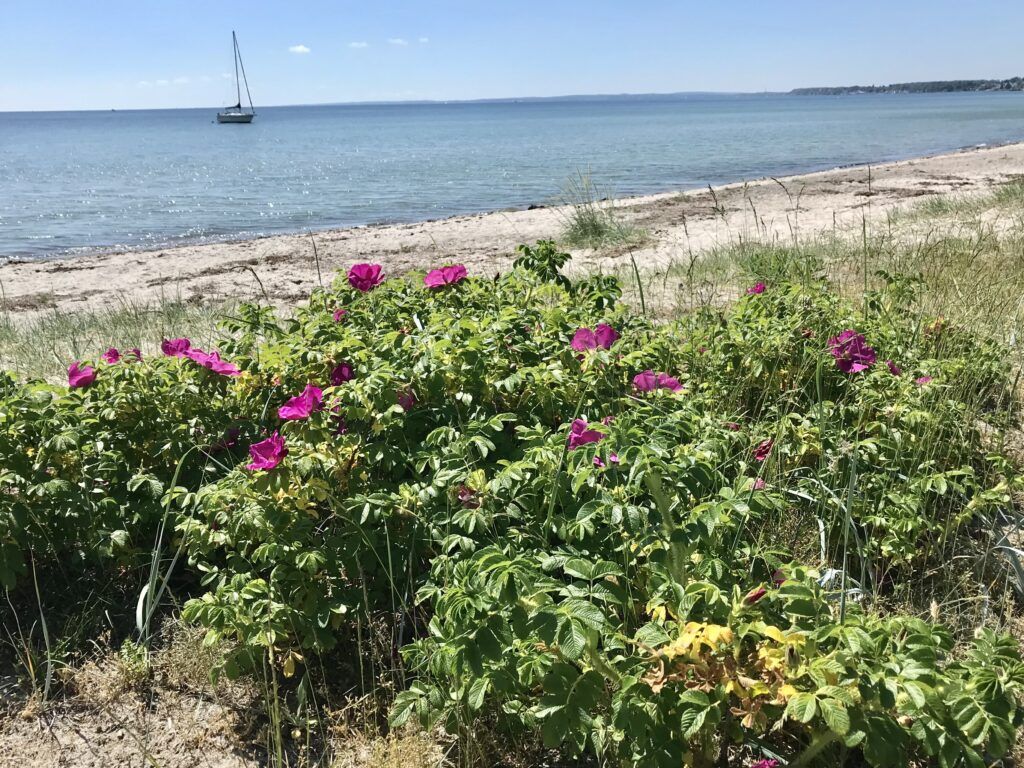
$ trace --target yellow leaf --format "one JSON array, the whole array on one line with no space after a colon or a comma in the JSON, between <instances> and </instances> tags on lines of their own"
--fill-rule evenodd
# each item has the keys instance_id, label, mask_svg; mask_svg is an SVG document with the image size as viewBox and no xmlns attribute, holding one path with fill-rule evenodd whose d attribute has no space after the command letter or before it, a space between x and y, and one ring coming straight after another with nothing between
<instances>
[{"instance_id":1,"label":"yellow leaf","mask_svg":"<svg viewBox=\"0 0 1024 768\"><path fill-rule=\"evenodd\" d=\"M778 695L780 699L787 700L798 693L798 690L790 684L783 684L778 690Z\"/></svg>"}]
</instances>

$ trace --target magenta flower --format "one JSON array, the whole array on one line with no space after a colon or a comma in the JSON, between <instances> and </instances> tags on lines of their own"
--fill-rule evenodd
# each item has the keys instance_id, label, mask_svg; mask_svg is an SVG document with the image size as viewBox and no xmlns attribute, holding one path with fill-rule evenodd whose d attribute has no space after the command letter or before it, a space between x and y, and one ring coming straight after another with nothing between
<instances>
[{"instance_id":1,"label":"magenta flower","mask_svg":"<svg viewBox=\"0 0 1024 768\"><path fill-rule=\"evenodd\" d=\"M478 491L465 485L460 485L458 490L457 497L463 508L468 509L478 509L481 505Z\"/></svg>"},{"instance_id":2,"label":"magenta flower","mask_svg":"<svg viewBox=\"0 0 1024 768\"><path fill-rule=\"evenodd\" d=\"M571 341L572 350L583 352L600 348L609 349L616 340L620 337L613 327L607 324L601 323L593 330L586 327L579 328L575 333Z\"/></svg>"},{"instance_id":3,"label":"magenta flower","mask_svg":"<svg viewBox=\"0 0 1024 768\"><path fill-rule=\"evenodd\" d=\"M338 386L353 379L354 373L351 365L346 362L342 362L333 368L329 375L329 379L332 386Z\"/></svg>"},{"instance_id":4,"label":"magenta flower","mask_svg":"<svg viewBox=\"0 0 1024 768\"><path fill-rule=\"evenodd\" d=\"M95 382L97 375L95 369L87 365L83 366L78 362L74 362L68 368L68 387L74 389L87 387Z\"/></svg>"},{"instance_id":5,"label":"magenta flower","mask_svg":"<svg viewBox=\"0 0 1024 768\"><path fill-rule=\"evenodd\" d=\"M455 284L467 278L467 271L464 265L450 265L437 269L433 269L426 274L423 280L425 286L431 289L436 289Z\"/></svg>"},{"instance_id":6,"label":"magenta flower","mask_svg":"<svg viewBox=\"0 0 1024 768\"><path fill-rule=\"evenodd\" d=\"M780 768L780 764L778 760L772 759L762 759L752 764L750 768Z\"/></svg>"},{"instance_id":7,"label":"magenta flower","mask_svg":"<svg viewBox=\"0 0 1024 768\"><path fill-rule=\"evenodd\" d=\"M914 381L915 385L922 387L929 383L934 379L931 377L926 375L918 378Z\"/></svg>"},{"instance_id":8,"label":"magenta flower","mask_svg":"<svg viewBox=\"0 0 1024 768\"><path fill-rule=\"evenodd\" d=\"M133 348L126 351L125 355L125 359L129 362L141 362L142 358L142 352L137 348Z\"/></svg>"},{"instance_id":9,"label":"magenta flower","mask_svg":"<svg viewBox=\"0 0 1024 768\"><path fill-rule=\"evenodd\" d=\"M608 324L600 323L595 327L595 335L598 346L609 350L613 343L621 337L614 328Z\"/></svg>"},{"instance_id":10,"label":"magenta flower","mask_svg":"<svg viewBox=\"0 0 1024 768\"><path fill-rule=\"evenodd\" d=\"M607 415L600 420L601 424L606 426L612 424L614 420L614 415Z\"/></svg>"},{"instance_id":11,"label":"magenta flower","mask_svg":"<svg viewBox=\"0 0 1024 768\"><path fill-rule=\"evenodd\" d=\"M725 422L725 427L731 431L739 431L741 428L740 424L736 422Z\"/></svg>"},{"instance_id":12,"label":"magenta flower","mask_svg":"<svg viewBox=\"0 0 1024 768\"><path fill-rule=\"evenodd\" d=\"M338 308L334 310L332 316L333 322L337 323L341 321L347 314L347 310L343 308Z\"/></svg>"},{"instance_id":13,"label":"magenta flower","mask_svg":"<svg viewBox=\"0 0 1024 768\"><path fill-rule=\"evenodd\" d=\"M278 409L278 416L285 420L305 420L313 413L321 409L323 402L323 392L320 388L308 383L302 393L291 398Z\"/></svg>"},{"instance_id":14,"label":"magenta flower","mask_svg":"<svg viewBox=\"0 0 1024 768\"><path fill-rule=\"evenodd\" d=\"M288 449L285 445L284 438L276 431L266 439L249 447L249 452L252 460L246 467L250 470L271 470L278 466L288 453Z\"/></svg>"},{"instance_id":15,"label":"magenta flower","mask_svg":"<svg viewBox=\"0 0 1024 768\"><path fill-rule=\"evenodd\" d=\"M754 295L761 294L765 291L766 287L765 282L758 282L753 286L746 290L746 294L750 295Z\"/></svg>"},{"instance_id":16,"label":"magenta flower","mask_svg":"<svg viewBox=\"0 0 1024 768\"><path fill-rule=\"evenodd\" d=\"M864 336L849 328L837 337L830 338L828 343L831 348L831 353L837 362L837 367L843 372L848 374L860 372L872 366L877 361L874 349L867 345Z\"/></svg>"},{"instance_id":17,"label":"magenta flower","mask_svg":"<svg viewBox=\"0 0 1024 768\"><path fill-rule=\"evenodd\" d=\"M599 456L595 455L593 461L595 467L601 468L605 468L606 464ZM609 454L609 463L615 465L619 464L619 458L616 453L613 452Z\"/></svg>"},{"instance_id":18,"label":"magenta flower","mask_svg":"<svg viewBox=\"0 0 1024 768\"><path fill-rule=\"evenodd\" d=\"M118 364L121 360L121 353L115 348L112 347L102 354L102 359L105 363L112 364Z\"/></svg>"},{"instance_id":19,"label":"magenta flower","mask_svg":"<svg viewBox=\"0 0 1024 768\"><path fill-rule=\"evenodd\" d=\"M207 367L213 372L225 376L239 376L242 372L238 366L229 362L221 360L218 352L211 352L208 359Z\"/></svg>"},{"instance_id":20,"label":"magenta flower","mask_svg":"<svg viewBox=\"0 0 1024 768\"><path fill-rule=\"evenodd\" d=\"M237 366L232 363L224 361L220 358L219 353L215 351L208 353L196 348L192 348L185 351L184 356L215 373L226 376L237 376L241 374L241 370Z\"/></svg>"},{"instance_id":21,"label":"magenta flower","mask_svg":"<svg viewBox=\"0 0 1024 768\"><path fill-rule=\"evenodd\" d=\"M891 360L887 360L886 364L889 371L893 376L901 376L903 370L898 366Z\"/></svg>"},{"instance_id":22,"label":"magenta flower","mask_svg":"<svg viewBox=\"0 0 1024 768\"><path fill-rule=\"evenodd\" d=\"M405 389L396 393L397 402L405 412L411 411L417 401L415 396L411 389Z\"/></svg>"},{"instance_id":23,"label":"magenta flower","mask_svg":"<svg viewBox=\"0 0 1024 768\"><path fill-rule=\"evenodd\" d=\"M774 445L774 440L770 438L759 443L754 452L754 457L757 462L764 462L769 457Z\"/></svg>"},{"instance_id":24,"label":"magenta flower","mask_svg":"<svg viewBox=\"0 0 1024 768\"><path fill-rule=\"evenodd\" d=\"M674 392L680 391L683 387L677 379L664 373L655 373L651 370L647 370L633 377L633 385L638 391L647 392L663 389L667 389Z\"/></svg>"},{"instance_id":25,"label":"magenta flower","mask_svg":"<svg viewBox=\"0 0 1024 768\"><path fill-rule=\"evenodd\" d=\"M190 340L186 338L176 338L178 339L163 340L161 344L161 349L164 355L172 357L184 357L191 346Z\"/></svg>"},{"instance_id":26,"label":"magenta flower","mask_svg":"<svg viewBox=\"0 0 1024 768\"><path fill-rule=\"evenodd\" d=\"M348 281L352 287L364 293L368 292L382 283L384 279L382 272L382 267L378 264L361 263L352 266L349 271L348 276Z\"/></svg>"},{"instance_id":27,"label":"magenta flower","mask_svg":"<svg viewBox=\"0 0 1024 768\"><path fill-rule=\"evenodd\" d=\"M767 593L767 589L764 587L760 587L747 594L745 598L745 603L752 605L762 599Z\"/></svg>"},{"instance_id":28,"label":"magenta flower","mask_svg":"<svg viewBox=\"0 0 1024 768\"><path fill-rule=\"evenodd\" d=\"M606 436L602 432L588 428L588 423L582 419L575 419L572 423L568 441L570 450L573 450L585 444L596 443L602 440Z\"/></svg>"},{"instance_id":29,"label":"magenta flower","mask_svg":"<svg viewBox=\"0 0 1024 768\"><path fill-rule=\"evenodd\" d=\"M753 486L753 490L761 490L766 487L766 483L764 479L760 477L755 479Z\"/></svg>"}]
</instances>

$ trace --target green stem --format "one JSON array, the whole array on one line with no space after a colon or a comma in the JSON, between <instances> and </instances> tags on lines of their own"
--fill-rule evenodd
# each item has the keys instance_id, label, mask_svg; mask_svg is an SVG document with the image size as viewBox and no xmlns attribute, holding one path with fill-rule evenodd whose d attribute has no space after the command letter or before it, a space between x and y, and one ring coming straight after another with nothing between
<instances>
[{"instance_id":1,"label":"green stem","mask_svg":"<svg viewBox=\"0 0 1024 768\"><path fill-rule=\"evenodd\" d=\"M818 734L813 738L810 745L795 760L788 762L788 768L799 768L809 764L816 756L833 743L839 739L839 735L831 731L826 731Z\"/></svg>"}]
</instances>

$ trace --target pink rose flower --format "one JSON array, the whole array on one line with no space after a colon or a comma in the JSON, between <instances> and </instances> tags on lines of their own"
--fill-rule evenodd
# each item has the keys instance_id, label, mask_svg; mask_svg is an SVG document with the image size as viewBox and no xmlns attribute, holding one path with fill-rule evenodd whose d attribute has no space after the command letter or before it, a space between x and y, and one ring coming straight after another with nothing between
<instances>
[{"instance_id":1,"label":"pink rose flower","mask_svg":"<svg viewBox=\"0 0 1024 768\"><path fill-rule=\"evenodd\" d=\"M341 321L347 314L347 310L343 308L338 308L334 310L332 316L333 322L337 323Z\"/></svg>"},{"instance_id":2,"label":"pink rose flower","mask_svg":"<svg viewBox=\"0 0 1024 768\"><path fill-rule=\"evenodd\" d=\"M747 594L745 598L745 603L752 605L762 599L767 593L767 589L764 587L760 587Z\"/></svg>"},{"instance_id":3,"label":"pink rose flower","mask_svg":"<svg viewBox=\"0 0 1024 768\"><path fill-rule=\"evenodd\" d=\"M161 344L161 349L164 355L172 357L184 357L186 353L191 347L191 343L189 339L185 338L176 338L178 339L163 340Z\"/></svg>"},{"instance_id":4,"label":"pink rose flower","mask_svg":"<svg viewBox=\"0 0 1024 768\"><path fill-rule=\"evenodd\" d=\"M382 272L382 267L378 264L361 263L352 266L349 271L348 276L348 282L354 288L364 293L368 292L382 283L384 279Z\"/></svg>"},{"instance_id":5,"label":"pink rose flower","mask_svg":"<svg viewBox=\"0 0 1024 768\"><path fill-rule=\"evenodd\" d=\"M583 352L600 348L609 349L616 340L620 337L613 327L607 324L601 323L593 330L586 327L579 328L575 333L571 341L572 350Z\"/></svg>"},{"instance_id":6,"label":"pink rose flower","mask_svg":"<svg viewBox=\"0 0 1024 768\"><path fill-rule=\"evenodd\" d=\"M568 443L571 451L585 444L596 443L602 440L606 436L602 432L588 428L588 423L582 419L577 419L572 422Z\"/></svg>"},{"instance_id":7,"label":"pink rose flower","mask_svg":"<svg viewBox=\"0 0 1024 768\"><path fill-rule=\"evenodd\" d=\"M241 371L235 364L224 361L220 358L219 353L215 351L208 353L196 348L192 348L185 351L184 356L192 360L203 367L208 369L217 374L227 376L237 376L241 374Z\"/></svg>"},{"instance_id":8,"label":"pink rose flower","mask_svg":"<svg viewBox=\"0 0 1024 768\"><path fill-rule=\"evenodd\" d=\"M84 388L90 386L96 381L97 375L95 369L87 365L83 366L78 362L74 362L68 368L68 385L70 389Z\"/></svg>"},{"instance_id":9,"label":"pink rose flower","mask_svg":"<svg viewBox=\"0 0 1024 768\"><path fill-rule=\"evenodd\" d=\"M754 459L760 462L764 462L769 457L774 445L774 440L769 438L759 443L754 452Z\"/></svg>"},{"instance_id":10,"label":"pink rose flower","mask_svg":"<svg viewBox=\"0 0 1024 768\"><path fill-rule=\"evenodd\" d=\"M116 348L110 347L107 351L103 353L102 358L103 361L108 364L118 364L121 360L121 354Z\"/></svg>"},{"instance_id":11,"label":"pink rose flower","mask_svg":"<svg viewBox=\"0 0 1024 768\"><path fill-rule=\"evenodd\" d=\"M656 373L651 370L647 370L633 377L633 385L636 390L643 392L648 392L663 389L667 389L674 392L682 390L682 386L677 379L664 373Z\"/></svg>"},{"instance_id":12,"label":"pink rose flower","mask_svg":"<svg viewBox=\"0 0 1024 768\"><path fill-rule=\"evenodd\" d=\"M396 398L398 403L405 412L411 411L417 401L415 396L411 389L406 389L396 393Z\"/></svg>"},{"instance_id":13,"label":"pink rose flower","mask_svg":"<svg viewBox=\"0 0 1024 768\"><path fill-rule=\"evenodd\" d=\"M465 485L460 485L458 490L457 497L462 507L466 509L478 509L481 505L478 491Z\"/></svg>"},{"instance_id":14,"label":"pink rose flower","mask_svg":"<svg viewBox=\"0 0 1024 768\"><path fill-rule=\"evenodd\" d=\"M438 269L434 269L428 272L423 279L425 286L431 289L436 289L459 283L467 277L467 271L464 265L449 265Z\"/></svg>"},{"instance_id":15,"label":"pink rose flower","mask_svg":"<svg viewBox=\"0 0 1024 768\"><path fill-rule=\"evenodd\" d=\"M860 372L872 366L876 361L875 350L866 344L865 337L852 329L848 329L838 336L830 339L828 343L831 349L831 353L837 363L837 367L843 372L848 374Z\"/></svg>"},{"instance_id":16,"label":"pink rose flower","mask_svg":"<svg viewBox=\"0 0 1024 768\"><path fill-rule=\"evenodd\" d=\"M332 386L338 386L353 379L354 373L351 365L347 362L341 362L333 368L329 375L329 379Z\"/></svg>"},{"instance_id":17,"label":"pink rose flower","mask_svg":"<svg viewBox=\"0 0 1024 768\"><path fill-rule=\"evenodd\" d=\"M919 387L923 387L929 383L934 379L930 376L925 375L915 379L914 383Z\"/></svg>"},{"instance_id":18,"label":"pink rose flower","mask_svg":"<svg viewBox=\"0 0 1024 768\"><path fill-rule=\"evenodd\" d=\"M758 282L753 286L746 290L746 294L751 295L756 295L764 293L766 287L764 282Z\"/></svg>"},{"instance_id":19,"label":"pink rose flower","mask_svg":"<svg viewBox=\"0 0 1024 768\"><path fill-rule=\"evenodd\" d=\"M901 376L903 370L898 366L891 360L887 360L886 364L889 371L893 376Z\"/></svg>"},{"instance_id":20,"label":"pink rose flower","mask_svg":"<svg viewBox=\"0 0 1024 768\"><path fill-rule=\"evenodd\" d=\"M276 431L266 439L250 446L249 451L252 461L247 465L247 469L255 471L260 470L271 470L279 465L288 452L283 438Z\"/></svg>"},{"instance_id":21,"label":"pink rose flower","mask_svg":"<svg viewBox=\"0 0 1024 768\"><path fill-rule=\"evenodd\" d=\"M323 402L323 390L309 383L301 394L291 398L278 409L278 416L285 420L305 420L313 413L321 409Z\"/></svg>"}]
</instances>

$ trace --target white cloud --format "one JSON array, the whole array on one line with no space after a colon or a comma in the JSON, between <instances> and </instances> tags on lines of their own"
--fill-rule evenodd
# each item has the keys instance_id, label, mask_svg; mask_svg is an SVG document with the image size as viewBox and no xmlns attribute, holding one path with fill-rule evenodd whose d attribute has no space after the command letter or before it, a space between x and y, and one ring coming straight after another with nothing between
<instances>
[{"instance_id":1,"label":"white cloud","mask_svg":"<svg viewBox=\"0 0 1024 768\"><path fill-rule=\"evenodd\" d=\"M429 43L429 37L423 36L418 38L418 42L422 44L426 44Z\"/></svg>"},{"instance_id":2,"label":"white cloud","mask_svg":"<svg viewBox=\"0 0 1024 768\"><path fill-rule=\"evenodd\" d=\"M146 88L152 87L153 83L147 80L142 80L137 83L138 88L139 87Z\"/></svg>"},{"instance_id":3,"label":"white cloud","mask_svg":"<svg viewBox=\"0 0 1024 768\"><path fill-rule=\"evenodd\" d=\"M155 84L159 86L165 86L169 84L169 80L165 79L159 79L155 81Z\"/></svg>"},{"instance_id":4,"label":"white cloud","mask_svg":"<svg viewBox=\"0 0 1024 768\"><path fill-rule=\"evenodd\" d=\"M356 41L348 43L348 47L354 49L364 49L369 47L369 43L362 41Z\"/></svg>"},{"instance_id":5,"label":"white cloud","mask_svg":"<svg viewBox=\"0 0 1024 768\"><path fill-rule=\"evenodd\" d=\"M181 85L189 83L189 78L184 76L174 77L173 83L177 85Z\"/></svg>"},{"instance_id":6,"label":"white cloud","mask_svg":"<svg viewBox=\"0 0 1024 768\"><path fill-rule=\"evenodd\" d=\"M311 52L311 49L305 45L301 44L293 45L288 48L289 52L296 54L307 54Z\"/></svg>"},{"instance_id":7,"label":"white cloud","mask_svg":"<svg viewBox=\"0 0 1024 768\"><path fill-rule=\"evenodd\" d=\"M389 44L397 46L408 46L408 41L402 38L389 38L388 41Z\"/></svg>"},{"instance_id":8,"label":"white cloud","mask_svg":"<svg viewBox=\"0 0 1024 768\"><path fill-rule=\"evenodd\" d=\"M233 78L232 74L225 72L220 75L221 79L229 80L233 79Z\"/></svg>"}]
</instances>

